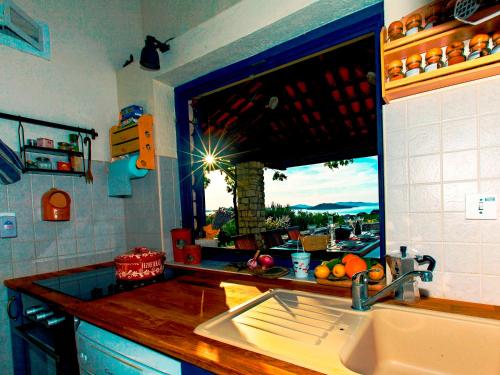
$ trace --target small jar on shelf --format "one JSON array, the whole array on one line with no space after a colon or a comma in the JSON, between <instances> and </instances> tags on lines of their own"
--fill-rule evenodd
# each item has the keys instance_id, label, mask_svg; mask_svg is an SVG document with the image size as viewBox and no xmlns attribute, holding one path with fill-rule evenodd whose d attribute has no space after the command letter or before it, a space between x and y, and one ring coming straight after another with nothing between
<instances>
[{"instance_id":1,"label":"small jar on shelf","mask_svg":"<svg viewBox=\"0 0 500 375\"><path fill-rule=\"evenodd\" d=\"M412 35L422 30L422 16L418 13L414 13L406 18L406 25L405 23L406 31L406 36Z\"/></svg>"},{"instance_id":2,"label":"small jar on shelf","mask_svg":"<svg viewBox=\"0 0 500 375\"><path fill-rule=\"evenodd\" d=\"M401 60L397 59L390 62L388 68L389 80L392 81L399 79L406 77L405 76L403 72L403 63Z\"/></svg>"},{"instance_id":3,"label":"small jar on shelf","mask_svg":"<svg viewBox=\"0 0 500 375\"><path fill-rule=\"evenodd\" d=\"M469 45L469 50L470 52L467 60L473 60L479 57L486 56L490 54L490 49L488 48L489 40L489 34L477 34L470 40Z\"/></svg>"},{"instance_id":4,"label":"small jar on shelf","mask_svg":"<svg viewBox=\"0 0 500 375\"><path fill-rule=\"evenodd\" d=\"M449 46L447 46L446 50L447 62L447 66L450 66L459 63L464 62L466 59L464 53L464 44L463 42L459 40L454 40L456 41L451 42Z\"/></svg>"},{"instance_id":5,"label":"small jar on shelf","mask_svg":"<svg viewBox=\"0 0 500 375\"><path fill-rule=\"evenodd\" d=\"M388 30L388 36L390 41L393 41L401 38L404 37L403 24L401 21L394 21L389 25Z\"/></svg>"},{"instance_id":6,"label":"small jar on shelf","mask_svg":"<svg viewBox=\"0 0 500 375\"><path fill-rule=\"evenodd\" d=\"M441 48L432 48L428 51L427 52L425 56L426 65L424 70L427 72L433 71L442 67L443 66L442 57L442 52Z\"/></svg>"},{"instance_id":7,"label":"small jar on shelf","mask_svg":"<svg viewBox=\"0 0 500 375\"><path fill-rule=\"evenodd\" d=\"M498 31L494 33L492 37L493 48L491 52L491 54L499 53L500 51L500 31Z\"/></svg>"},{"instance_id":8,"label":"small jar on shelf","mask_svg":"<svg viewBox=\"0 0 500 375\"><path fill-rule=\"evenodd\" d=\"M52 165L51 161L48 157L44 157L40 156L38 157L36 157L36 167L40 169L52 170Z\"/></svg>"},{"instance_id":9,"label":"small jar on shelf","mask_svg":"<svg viewBox=\"0 0 500 375\"><path fill-rule=\"evenodd\" d=\"M423 70L421 66L422 60L422 58L420 54L416 54L409 56L406 60L406 70L407 68L405 75L407 77L413 76L419 74L423 72Z\"/></svg>"}]
</instances>

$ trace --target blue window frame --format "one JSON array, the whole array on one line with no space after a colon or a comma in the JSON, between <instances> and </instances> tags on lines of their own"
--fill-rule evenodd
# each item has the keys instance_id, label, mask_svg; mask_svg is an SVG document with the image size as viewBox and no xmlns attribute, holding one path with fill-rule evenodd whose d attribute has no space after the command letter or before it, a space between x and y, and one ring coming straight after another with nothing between
<instances>
[{"instance_id":1,"label":"blue window frame","mask_svg":"<svg viewBox=\"0 0 500 375\"><path fill-rule=\"evenodd\" d=\"M383 3L381 2L337 20L248 58L223 68L217 70L175 88L175 105L177 124L177 150L179 167L182 219L183 227L194 228L194 217L203 218L205 214L204 199L198 199L195 214L193 203L192 191L195 189L197 197L203 197L204 193L202 182L193 187L192 176L190 135L188 102L191 98L241 80L253 75L262 73L285 64L368 34L374 34L376 58L375 65L376 72L380 72L380 44L379 37L381 28L384 24ZM381 79L380 74L376 74L377 82L376 106L377 110L377 142L378 160L381 249L381 257L385 257L385 233L384 184L382 114ZM198 181L203 181L199 178L194 179Z\"/></svg>"}]
</instances>

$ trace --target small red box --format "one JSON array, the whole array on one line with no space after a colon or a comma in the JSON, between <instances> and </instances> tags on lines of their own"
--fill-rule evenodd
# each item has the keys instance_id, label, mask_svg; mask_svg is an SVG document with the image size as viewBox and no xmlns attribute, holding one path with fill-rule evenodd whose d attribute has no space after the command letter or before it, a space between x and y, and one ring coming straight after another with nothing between
<instances>
[{"instance_id":1,"label":"small red box","mask_svg":"<svg viewBox=\"0 0 500 375\"><path fill-rule=\"evenodd\" d=\"M52 148L54 147L54 143L53 140L46 138L37 138L37 146L39 147Z\"/></svg>"}]
</instances>

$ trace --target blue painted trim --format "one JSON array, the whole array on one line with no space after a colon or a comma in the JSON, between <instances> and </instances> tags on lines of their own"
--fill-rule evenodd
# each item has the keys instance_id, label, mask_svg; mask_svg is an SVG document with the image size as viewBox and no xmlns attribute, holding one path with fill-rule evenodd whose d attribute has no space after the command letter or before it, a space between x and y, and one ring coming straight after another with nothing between
<instances>
[{"instance_id":1,"label":"blue painted trim","mask_svg":"<svg viewBox=\"0 0 500 375\"><path fill-rule=\"evenodd\" d=\"M248 58L223 68L214 71L175 88L175 101L177 124L177 150L178 154L181 196L182 224L185 227L194 228L193 213L191 170L189 154L190 150L189 140L188 105L188 100L193 97L269 70L304 57L324 50L334 46L371 33L375 35L376 50L377 84L377 126L379 161L379 197L381 209L381 227L382 239L386 240L383 231L385 227L383 184L383 157L381 97L380 71L379 64L380 59L379 34L384 23L383 2L380 2L323 26ZM385 255L385 244L381 249L381 254Z\"/></svg>"},{"instance_id":2,"label":"blue painted trim","mask_svg":"<svg viewBox=\"0 0 500 375\"><path fill-rule=\"evenodd\" d=\"M385 261L386 249L385 220L385 195L384 172L384 154L383 131L383 111L382 107L383 103L382 92L382 79L385 79L381 75L381 58L380 41L379 37L375 37L375 55L376 59L375 63L376 79L376 105L377 137L378 170L379 219L380 225L380 258ZM382 24L379 29L384 25L382 20Z\"/></svg>"}]
</instances>

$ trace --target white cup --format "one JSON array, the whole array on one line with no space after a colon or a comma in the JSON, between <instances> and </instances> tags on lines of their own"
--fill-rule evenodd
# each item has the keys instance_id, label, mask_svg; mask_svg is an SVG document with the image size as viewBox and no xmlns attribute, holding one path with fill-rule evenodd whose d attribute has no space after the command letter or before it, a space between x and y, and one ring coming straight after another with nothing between
<instances>
[{"instance_id":1,"label":"white cup","mask_svg":"<svg viewBox=\"0 0 500 375\"><path fill-rule=\"evenodd\" d=\"M310 253L304 252L295 252L297 253L292 253L292 258L293 268L295 275L296 278L307 278L308 276L309 267L310 261Z\"/></svg>"}]
</instances>

